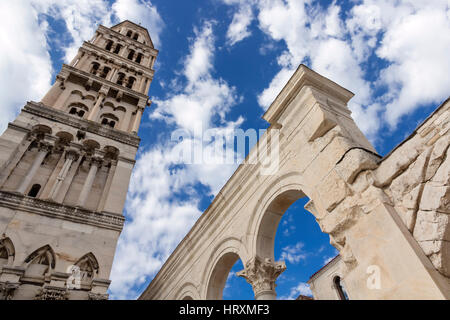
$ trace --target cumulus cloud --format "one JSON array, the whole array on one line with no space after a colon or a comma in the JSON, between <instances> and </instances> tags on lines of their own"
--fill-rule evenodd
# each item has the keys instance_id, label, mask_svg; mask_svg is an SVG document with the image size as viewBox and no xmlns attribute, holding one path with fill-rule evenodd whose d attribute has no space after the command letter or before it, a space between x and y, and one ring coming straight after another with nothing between
<instances>
[{"instance_id":1,"label":"cumulus cloud","mask_svg":"<svg viewBox=\"0 0 450 320\"><path fill-rule=\"evenodd\" d=\"M301 260L305 260L307 256L307 253L303 251L304 243L300 242L299 242L294 245L287 246L283 248L280 256L280 260L286 260L292 264L296 264L300 262Z\"/></svg>"},{"instance_id":2,"label":"cumulus cloud","mask_svg":"<svg viewBox=\"0 0 450 320\"><path fill-rule=\"evenodd\" d=\"M297 286L291 288L289 295L282 296L278 299L283 300L292 300L296 299L299 295L312 296L312 293L308 284L304 282L300 282Z\"/></svg>"},{"instance_id":3,"label":"cumulus cloud","mask_svg":"<svg viewBox=\"0 0 450 320\"><path fill-rule=\"evenodd\" d=\"M0 104L2 112L2 116L0 122L0 131L3 132L6 128L8 122L12 121L17 114L19 109L24 106L27 100L39 100L46 92L50 87L52 68L46 34L48 30L48 24L44 21L39 21L37 11L30 7L28 3L21 1L0 1L0 41L2 45L0 49L0 84Z\"/></svg>"},{"instance_id":4,"label":"cumulus cloud","mask_svg":"<svg viewBox=\"0 0 450 320\"><path fill-rule=\"evenodd\" d=\"M344 15L340 15L342 8L335 0L325 8L317 2L306 0L267 0L261 1L243 2L251 5L258 21L258 27L274 41L283 41L287 48L277 59L280 69L267 86L258 97L258 102L265 111L299 64L303 62L325 76L342 85L356 94L349 105L355 120L364 133L373 141L381 128L387 126L394 129L402 117L424 106L438 103L447 98L450 79L447 75L450 65L448 54L450 47L450 7L447 0L425 1L406 0L402 1L374 0L364 0L355 4ZM227 4L238 7L238 13L244 6L233 0L222 0ZM247 37L251 30L241 28Z\"/></svg>"},{"instance_id":5,"label":"cumulus cloud","mask_svg":"<svg viewBox=\"0 0 450 320\"><path fill-rule=\"evenodd\" d=\"M138 294L135 290L156 273L172 251L201 214L198 205L204 194L199 194L194 187L202 184L208 189L211 195L215 195L236 168L236 164L224 165L222 160L213 157L209 163L185 165L178 157L180 144L164 143L142 153L137 160L130 187L126 207L128 221L120 237L111 277L114 280L111 285L112 298L133 298ZM190 136L181 142L188 147L193 145L202 147L207 154L214 147L213 143L204 140L202 134L195 134L195 124L200 123L204 130L222 131L233 130L241 121L225 121L225 115L239 100L234 89L223 80L212 77L214 52L213 24L207 21L199 29L195 29L195 37L191 44L183 69L177 82L185 84L180 89L170 93L165 100L153 100L157 107L150 117L164 120L174 130L181 130ZM182 191L185 197L180 198L175 195Z\"/></svg>"},{"instance_id":6,"label":"cumulus cloud","mask_svg":"<svg viewBox=\"0 0 450 320\"><path fill-rule=\"evenodd\" d=\"M238 10L234 13L231 24L229 25L226 36L227 37L227 41L229 45L233 45L241 41L250 35L249 27L254 17L253 16L252 6L251 6L249 1L240 1L239 4ZM234 1L227 0L226 3L230 4Z\"/></svg>"}]
</instances>

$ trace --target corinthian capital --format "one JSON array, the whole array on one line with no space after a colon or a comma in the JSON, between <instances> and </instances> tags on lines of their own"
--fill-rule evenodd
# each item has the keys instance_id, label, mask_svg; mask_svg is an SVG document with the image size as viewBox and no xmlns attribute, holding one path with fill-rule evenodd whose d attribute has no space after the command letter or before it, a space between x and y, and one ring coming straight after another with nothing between
<instances>
[{"instance_id":1,"label":"corinthian capital","mask_svg":"<svg viewBox=\"0 0 450 320\"><path fill-rule=\"evenodd\" d=\"M263 259L257 256L246 262L245 269L237 273L237 275L246 279L252 286L255 294L255 298L263 294L275 294L275 289L276 285L275 282L278 277L286 268L285 262L275 262L268 258Z\"/></svg>"}]
</instances>

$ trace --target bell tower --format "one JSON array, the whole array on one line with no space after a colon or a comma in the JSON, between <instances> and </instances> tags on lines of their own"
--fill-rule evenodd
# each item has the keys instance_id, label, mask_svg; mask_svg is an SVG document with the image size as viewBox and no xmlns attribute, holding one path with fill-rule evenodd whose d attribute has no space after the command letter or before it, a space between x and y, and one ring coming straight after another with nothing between
<instances>
[{"instance_id":1,"label":"bell tower","mask_svg":"<svg viewBox=\"0 0 450 320\"><path fill-rule=\"evenodd\" d=\"M83 43L76 56L68 65L64 64L52 87L40 102L28 102L0 138L0 299L108 299L107 290L110 283L109 278L117 242L124 223L123 210L130 178L140 140L137 135L143 111L151 103L147 95L154 73L153 67L158 53L146 29L129 21L124 21L110 28L100 25L92 39Z\"/></svg>"}]
</instances>

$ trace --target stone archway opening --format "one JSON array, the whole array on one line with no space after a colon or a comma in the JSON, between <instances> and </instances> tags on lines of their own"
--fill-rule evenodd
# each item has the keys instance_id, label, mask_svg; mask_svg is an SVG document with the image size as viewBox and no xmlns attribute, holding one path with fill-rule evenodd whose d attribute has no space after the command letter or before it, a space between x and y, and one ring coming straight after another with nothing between
<instances>
[{"instance_id":1,"label":"stone archway opening","mask_svg":"<svg viewBox=\"0 0 450 320\"><path fill-rule=\"evenodd\" d=\"M337 253L336 249L329 244L329 236L322 232L314 216L304 208L309 199L300 189L288 189L273 197L267 206L260 221L256 239L256 255L259 259L261 266L270 261L275 268L282 268L278 272L262 267L267 274L272 274L272 278L268 277L265 289L254 290L255 296L258 300L258 295L267 299L273 298L290 299L296 299L300 296L312 296L307 283L309 277L326 264L327 258L333 258ZM257 293L262 290L263 294Z\"/></svg>"},{"instance_id":2,"label":"stone archway opening","mask_svg":"<svg viewBox=\"0 0 450 320\"><path fill-rule=\"evenodd\" d=\"M228 252L223 255L218 261L215 266L211 274L208 284L206 299L209 300L222 300L223 296L224 288L232 268L240 259L239 254L232 252Z\"/></svg>"}]
</instances>

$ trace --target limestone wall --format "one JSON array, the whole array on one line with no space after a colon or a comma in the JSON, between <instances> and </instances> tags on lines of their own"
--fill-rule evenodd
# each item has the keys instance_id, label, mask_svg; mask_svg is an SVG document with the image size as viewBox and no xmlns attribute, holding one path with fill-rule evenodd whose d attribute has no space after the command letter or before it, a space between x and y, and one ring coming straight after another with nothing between
<instances>
[{"instance_id":1,"label":"limestone wall","mask_svg":"<svg viewBox=\"0 0 450 320\"><path fill-rule=\"evenodd\" d=\"M439 108L421 125L415 131L412 135L383 159L378 168L374 171L376 184L384 189L390 198L396 210L407 227L438 271L446 277L450 277L450 158L449 154L450 138L450 101L448 100Z\"/></svg>"}]
</instances>

